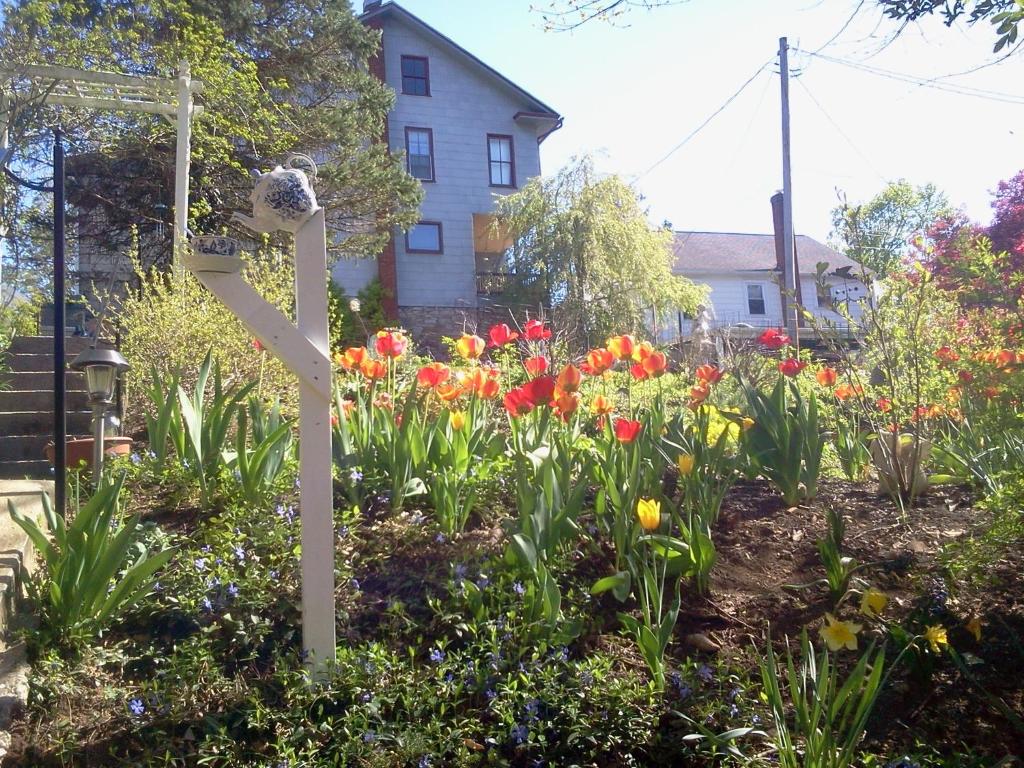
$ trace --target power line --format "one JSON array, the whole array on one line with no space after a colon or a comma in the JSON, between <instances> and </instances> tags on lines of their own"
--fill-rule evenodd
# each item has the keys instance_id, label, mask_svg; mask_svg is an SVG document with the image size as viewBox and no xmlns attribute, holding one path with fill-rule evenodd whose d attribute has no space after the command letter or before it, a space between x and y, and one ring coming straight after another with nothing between
<instances>
[{"instance_id":1,"label":"power line","mask_svg":"<svg viewBox=\"0 0 1024 768\"><path fill-rule=\"evenodd\" d=\"M839 134L850 146L867 164L871 169L883 182L887 181L886 177L878 171L866 154L862 152L836 121L832 117L811 91L801 78L795 78L796 82L801 86L815 105L824 116L832 125Z\"/></svg>"},{"instance_id":2,"label":"power line","mask_svg":"<svg viewBox=\"0 0 1024 768\"><path fill-rule=\"evenodd\" d=\"M722 112L768 67L774 59L769 59L758 68L743 84L738 90L734 93L718 108L680 142L660 159L635 178L640 180L667 160L697 135L716 117Z\"/></svg>"},{"instance_id":3,"label":"power line","mask_svg":"<svg viewBox=\"0 0 1024 768\"><path fill-rule=\"evenodd\" d=\"M966 96L970 96L1010 104L1024 104L1024 95L992 91L951 83L940 82L880 68L862 63L830 56L810 51L801 50L800 52L818 59L857 70L869 74L905 83Z\"/></svg>"}]
</instances>

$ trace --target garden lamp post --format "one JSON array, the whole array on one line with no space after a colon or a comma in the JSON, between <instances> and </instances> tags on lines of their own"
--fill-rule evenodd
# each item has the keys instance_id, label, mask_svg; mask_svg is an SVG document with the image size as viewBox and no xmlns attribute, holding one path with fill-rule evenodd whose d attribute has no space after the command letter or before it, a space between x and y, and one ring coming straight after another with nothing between
<instances>
[{"instance_id":1,"label":"garden lamp post","mask_svg":"<svg viewBox=\"0 0 1024 768\"><path fill-rule=\"evenodd\" d=\"M130 367L127 361L117 350L88 347L71 363L71 369L85 372L89 404L92 409L93 439L93 480L98 484L102 475L104 455L104 446L105 414L114 401L115 388L119 374Z\"/></svg>"}]
</instances>

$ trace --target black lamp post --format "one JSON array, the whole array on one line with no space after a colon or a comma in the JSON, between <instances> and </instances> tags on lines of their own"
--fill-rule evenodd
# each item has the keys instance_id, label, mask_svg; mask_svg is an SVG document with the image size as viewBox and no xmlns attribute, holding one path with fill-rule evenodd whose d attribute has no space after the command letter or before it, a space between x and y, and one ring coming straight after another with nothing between
<instances>
[{"instance_id":1,"label":"black lamp post","mask_svg":"<svg viewBox=\"0 0 1024 768\"><path fill-rule=\"evenodd\" d=\"M82 351L71 364L71 369L84 371L86 379L89 402L93 412L93 481L99 483L102 473L104 454L104 417L107 410L113 403L118 375L130 367L127 361L116 349L99 349L93 346Z\"/></svg>"}]
</instances>

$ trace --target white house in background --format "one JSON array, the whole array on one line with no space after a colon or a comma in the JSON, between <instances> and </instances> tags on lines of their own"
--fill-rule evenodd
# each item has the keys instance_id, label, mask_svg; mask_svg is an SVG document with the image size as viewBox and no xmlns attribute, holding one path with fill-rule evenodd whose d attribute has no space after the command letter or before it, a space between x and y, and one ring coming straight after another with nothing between
<instances>
[{"instance_id":1,"label":"white house in background","mask_svg":"<svg viewBox=\"0 0 1024 768\"><path fill-rule=\"evenodd\" d=\"M404 155L408 172L421 180L425 191L419 223L406 232L395 231L386 250L374 259L342 261L333 271L333 277L350 296L376 278L391 297L384 310L423 339L453 334L465 323L475 325L479 308L487 307L487 282L505 245L488 234L495 196L513 192L540 172L539 144L563 123L558 113L395 2L364 1L362 23L382 31L382 50L371 64L372 72L396 91L396 102L387 119L387 139L391 152ZM499 33L490 38L490 45L516 45Z\"/></svg>"},{"instance_id":2,"label":"white house in background","mask_svg":"<svg viewBox=\"0 0 1024 768\"><path fill-rule=\"evenodd\" d=\"M776 239L774 235L691 231L676 231L675 235L673 273L709 287L711 327L753 333L769 327L784 328L781 285L782 281L781 261L776 254ZM868 289L859 278L862 268L847 257L808 236L800 235L795 237L799 276L798 302L816 316L830 321L844 331L850 326L844 315L836 311L841 305L848 307L850 316L856 321L861 312L860 301L868 296ZM666 341L690 336L694 321L678 313L673 320L657 330L660 339ZM827 263L821 282L817 276L818 263Z\"/></svg>"}]
</instances>

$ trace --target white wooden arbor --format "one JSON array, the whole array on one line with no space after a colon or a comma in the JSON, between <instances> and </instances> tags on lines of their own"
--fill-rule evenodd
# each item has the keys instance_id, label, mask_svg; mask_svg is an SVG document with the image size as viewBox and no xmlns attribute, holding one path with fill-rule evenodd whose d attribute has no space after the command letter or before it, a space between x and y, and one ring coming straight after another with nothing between
<instances>
[{"instance_id":1,"label":"white wooden arbor","mask_svg":"<svg viewBox=\"0 0 1024 768\"><path fill-rule=\"evenodd\" d=\"M191 78L189 63L179 61L177 78L161 78L97 71L82 70L59 66L26 64L0 61L0 167L8 161L8 129L18 108L15 97L15 87L20 85L26 89L26 102L49 104L116 112L121 111L147 113L161 116L176 127L176 147L174 205L174 265L178 270L187 228L189 188L191 123L193 117L203 111L203 107L194 103L194 96L202 91L203 82ZM0 221L0 257L5 232ZM0 294L2 294L2 259L0 259Z\"/></svg>"}]
</instances>

